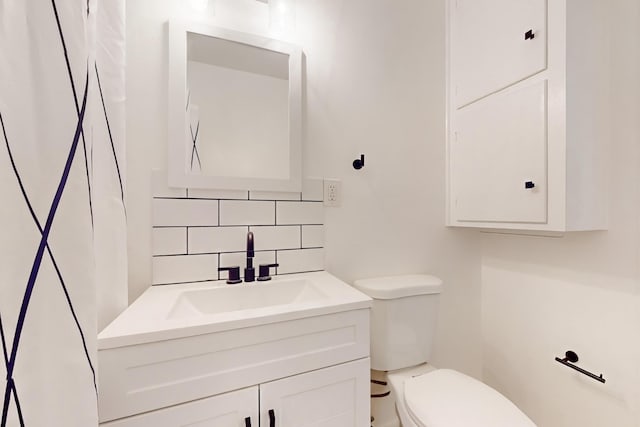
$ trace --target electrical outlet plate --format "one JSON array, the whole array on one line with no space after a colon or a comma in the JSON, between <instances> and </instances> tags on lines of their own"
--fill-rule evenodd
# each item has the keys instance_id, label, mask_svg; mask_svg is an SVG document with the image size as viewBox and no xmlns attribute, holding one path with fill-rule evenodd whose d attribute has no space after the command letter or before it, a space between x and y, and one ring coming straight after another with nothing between
<instances>
[{"instance_id":1,"label":"electrical outlet plate","mask_svg":"<svg viewBox=\"0 0 640 427\"><path fill-rule=\"evenodd\" d=\"M341 204L342 192L342 188L341 181L336 179L324 179L324 206L331 207L339 207Z\"/></svg>"}]
</instances>

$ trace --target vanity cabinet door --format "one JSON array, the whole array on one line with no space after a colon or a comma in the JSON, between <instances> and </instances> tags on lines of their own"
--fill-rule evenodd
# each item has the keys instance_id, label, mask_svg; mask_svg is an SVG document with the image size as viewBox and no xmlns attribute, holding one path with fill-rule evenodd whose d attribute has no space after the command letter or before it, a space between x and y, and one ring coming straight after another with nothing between
<instances>
[{"instance_id":1,"label":"vanity cabinet door","mask_svg":"<svg viewBox=\"0 0 640 427\"><path fill-rule=\"evenodd\" d=\"M306 373L260 385L260 395L261 427L370 427L370 399L369 394L370 362L368 358Z\"/></svg>"},{"instance_id":2,"label":"vanity cabinet door","mask_svg":"<svg viewBox=\"0 0 640 427\"><path fill-rule=\"evenodd\" d=\"M546 81L539 81L533 84L522 85L484 99L459 110L454 127L455 135L450 145L450 189L453 200L452 212L454 220L467 222L542 223L547 222L547 114Z\"/></svg>"},{"instance_id":3,"label":"vanity cabinet door","mask_svg":"<svg viewBox=\"0 0 640 427\"><path fill-rule=\"evenodd\" d=\"M451 11L453 28L451 44L452 48L452 65L455 83L455 107L459 108L485 96L507 87L545 69L547 65L546 21L547 11L547 0L451 0Z\"/></svg>"},{"instance_id":4,"label":"vanity cabinet door","mask_svg":"<svg viewBox=\"0 0 640 427\"><path fill-rule=\"evenodd\" d=\"M258 427L258 386L252 387L170 407L139 415L101 424L104 427L224 427L244 427L249 426ZM246 418L250 418L247 424Z\"/></svg>"}]
</instances>

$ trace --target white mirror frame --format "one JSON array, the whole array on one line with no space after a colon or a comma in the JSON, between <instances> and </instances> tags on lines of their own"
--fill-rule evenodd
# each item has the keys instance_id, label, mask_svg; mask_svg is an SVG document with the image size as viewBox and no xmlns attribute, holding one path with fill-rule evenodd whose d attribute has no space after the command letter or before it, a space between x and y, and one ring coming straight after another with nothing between
<instances>
[{"instance_id":1,"label":"white mirror frame","mask_svg":"<svg viewBox=\"0 0 640 427\"><path fill-rule=\"evenodd\" d=\"M302 132L301 119L302 97L302 52L299 47L280 41L198 23L172 20L169 24L168 115L168 178L170 187L267 191L284 191L301 192L302 158ZM187 36L188 32L227 40L289 55L289 179L249 178L191 174L187 173L188 158L184 143L189 139L188 118L185 109L187 102Z\"/></svg>"}]
</instances>

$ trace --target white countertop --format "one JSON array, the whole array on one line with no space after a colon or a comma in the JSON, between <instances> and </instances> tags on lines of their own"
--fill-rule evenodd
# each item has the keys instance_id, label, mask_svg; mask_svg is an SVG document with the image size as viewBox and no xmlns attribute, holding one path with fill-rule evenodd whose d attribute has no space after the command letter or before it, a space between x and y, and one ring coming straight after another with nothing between
<instances>
[{"instance_id":1,"label":"white countertop","mask_svg":"<svg viewBox=\"0 0 640 427\"><path fill-rule=\"evenodd\" d=\"M246 283L227 285L225 281L216 281L185 284L152 286L145 292L98 335L98 349L101 350L192 336L291 320L371 307L371 298L326 272L319 272L274 276L272 281ZM325 295L322 299L291 304L275 305L211 314L202 314L177 318L171 317L171 312L176 302L184 292L233 287L268 286L294 280L309 280Z\"/></svg>"}]
</instances>

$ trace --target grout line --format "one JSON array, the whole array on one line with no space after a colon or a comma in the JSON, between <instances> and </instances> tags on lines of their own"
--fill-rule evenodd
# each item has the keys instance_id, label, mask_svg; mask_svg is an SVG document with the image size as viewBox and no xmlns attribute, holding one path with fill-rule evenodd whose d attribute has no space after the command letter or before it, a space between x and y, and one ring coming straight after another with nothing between
<instances>
[{"instance_id":1,"label":"grout line","mask_svg":"<svg viewBox=\"0 0 640 427\"><path fill-rule=\"evenodd\" d=\"M191 253L171 254L164 254L152 255L152 258L177 257L178 256L193 256L210 255L214 255L239 254L245 253L246 251L242 251L202 252ZM264 253L282 251L292 251L311 250L324 249L324 246L312 246L314 247L294 248L286 248L268 249L254 250L254 252L259 253Z\"/></svg>"},{"instance_id":2,"label":"grout line","mask_svg":"<svg viewBox=\"0 0 640 427\"><path fill-rule=\"evenodd\" d=\"M304 226L300 225L300 248L301 248L305 247L303 245L303 227Z\"/></svg>"},{"instance_id":3,"label":"grout line","mask_svg":"<svg viewBox=\"0 0 640 427\"><path fill-rule=\"evenodd\" d=\"M274 225L278 225L277 222L277 206L278 202L276 201L274 201Z\"/></svg>"},{"instance_id":4,"label":"grout line","mask_svg":"<svg viewBox=\"0 0 640 427\"><path fill-rule=\"evenodd\" d=\"M282 226L299 226L297 225L304 226L322 226L325 224L313 223L283 223L281 224L277 224L275 225L279 227Z\"/></svg>"},{"instance_id":5,"label":"grout line","mask_svg":"<svg viewBox=\"0 0 640 427\"><path fill-rule=\"evenodd\" d=\"M218 261L218 268L222 267L221 266L221 253L218 253L218 257L217 255ZM218 281L219 280L221 280L221 273L219 269L217 272Z\"/></svg>"},{"instance_id":6,"label":"grout line","mask_svg":"<svg viewBox=\"0 0 640 427\"><path fill-rule=\"evenodd\" d=\"M211 255L215 255L219 253L217 252L205 252L201 253L199 252L197 253L192 253L174 254L170 254L152 255L152 258L175 257L180 256L190 256Z\"/></svg>"},{"instance_id":7,"label":"grout line","mask_svg":"<svg viewBox=\"0 0 640 427\"><path fill-rule=\"evenodd\" d=\"M270 199L264 198L260 199L240 198L216 197L199 197L177 196L155 196L151 199L160 200L209 200L213 201L218 200L223 201L254 201L258 202L263 201L273 201L293 203L322 203L322 200L308 199L276 199L274 198Z\"/></svg>"},{"instance_id":8,"label":"grout line","mask_svg":"<svg viewBox=\"0 0 640 427\"><path fill-rule=\"evenodd\" d=\"M235 227L238 228L247 226L254 227L274 227L274 224L244 224L210 225L187 225L183 224L181 225L156 225L151 228L182 228L186 227L193 228L231 228ZM289 224L276 224L275 227L284 227L307 226L322 226L325 224L311 223L293 223Z\"/></svg>"},{"instance_id":9,"label":"grout line","mask_svg":"<svg viewBox=\"0 0 640 427\"><path fill-rule=\"evenodd\" d=\"M152 226L152 229L156 229L177 228L184 228L188 227L193 228L199 227L200 228L207 228L220 227L216 225L193 225L181 224L179 225L156 225Z\"/></svg>"},{"instance_id":10,"label":"grout line","mask_svg":"<svg viewBox=\"0 0 640 427\"><path fill-rule=\"evenodd\" d=\"M311 247L298 248L280 249L277 250L281 251L292 251L311 250L322 249L325 247L321 246L315 246Z\"/></svg>"},{"instance_id":11,"label":"grout line","mask_svg":"<svg viewBox=\"0 0 640 427\"><path fill-rule=\"evenodd\" d=\"M153 229L180 228L184 228L186 227L194 229L195 228L229 228L258 227L274 227L274 224L245 224L223 225L186 225L172 225L152 226ZM275 227L295 227L301 225L301 224L282 224ZM311 225L322 226L322 224L302 224L303 226Z\"/></svg>"},{"instance_id":12,"label":"grout line","mask_svg":"<svg viewBox=\"0 0 640 427\"><path fill-rule=\"evenodd\" d=\"M187 225L186 230L186 253L189 254L189 228Z\"/></svg>"},{"instance_id":13,"label":"grout line","mask_svg":"<svg viewBox=\"0 0 640 427\"><path fill-rule=\"evenodd\" d=\"M179 256L183 256L192 255L185 252L186 253L179 253L161 254L152 254L152 258L172 257Z\"/></svg>"},{"instance_id":14,"label":"grout line","mask_svg":"<svg viewBox=\"0 0 640 427\"><path fill-rule=\"evenodd\" d=\"M220 219L221 205L220 207L221 203L219 199L218 201L217 212L218 213L217 217L218 221L218 226L220 226Z\"/></svg>"},{"instance_id":15,"label":"grout line","mask_svg":"<svg viewBox=\"0 0 640 427\"><path fill-rule=\"evenodd\" d=\"M156 200L209 200L213 201L217 200L221 200L240 201L246 199L238 198L232 198L216 197L218 198L210 197L196 197L174 196L154 196L153 199Z\"/></svg>"}]
</instances>

